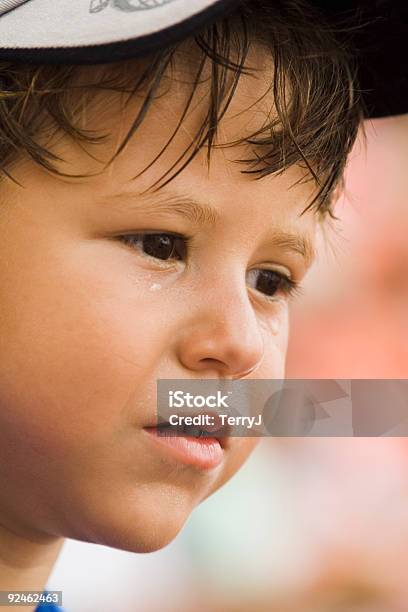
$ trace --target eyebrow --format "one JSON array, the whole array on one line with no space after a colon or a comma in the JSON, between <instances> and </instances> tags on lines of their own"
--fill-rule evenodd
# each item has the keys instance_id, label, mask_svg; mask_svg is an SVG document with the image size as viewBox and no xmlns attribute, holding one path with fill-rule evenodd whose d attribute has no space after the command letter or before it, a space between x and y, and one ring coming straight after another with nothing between
<instances>
[{"instance_id":1,"label":"eyebrow","mask_svg":"<svg viewBox=\"0 0 408 612\"><path fill-rule=\"evenodd\" d=\"M144 214L161 215L165 217L177 214L199 227L216 225L220 218L220 213L213 207L207 203L198 201L191 197L180 195L165 194L155 193L153 197L151 195L139 194L133 191L125 191L101 198L108 205L119 211L142 210ZM272 232L272 244L282 250L299 253L309 267L316 257L316 252L309 238L300 234L275 228Z\"/></svg>"},{"instance_id":2,"label":"eyebrow","mask_svg":"<svg viewBox=\"0 0 408 612\"><path fill-rule=\"evenodd\" d=\"M312 264L316 257L316 252L310 240L305 236L300 235L280 230L274 232L273 242L275 245L283 250L296 252L302 256L308 267Z\"/></svg>"},{"instance_id":3,"label":"eyebrow","mask_svg":"<svg viewBox=\"0 0 408 612\"><path fill-rule=\"evenodd\" d=\"M122 192L102 198L112 205L118 210L134 210L141 209L148 214L151 212L155 215L160 214L164 216L177 214L198 226L202 226L206 225L211 226L216 224L220 219L220 215L216 209L204 202L199 202L190 197L180 195L156 194L153 197L142 194L138 194L132 191L126 192Z\"/></svg>"}]
</instances>

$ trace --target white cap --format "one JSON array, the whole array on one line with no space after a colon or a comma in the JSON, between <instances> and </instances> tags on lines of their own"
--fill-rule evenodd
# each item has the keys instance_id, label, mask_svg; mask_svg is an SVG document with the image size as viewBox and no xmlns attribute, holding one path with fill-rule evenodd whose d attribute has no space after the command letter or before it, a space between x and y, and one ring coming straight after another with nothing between
<instances>
[{"instance_id":1,"label":"white cap","mask_svg":"<svg viewBox=\"0 0 408 612\"><path fill-rule=\"evenodd\" d=\"M92 63L107 62L132 57L153 51L187 36L200 27L219 17L229 8L237 4L235 0L0 0L0 59L47 63Z\"/></svg>"}]
</instances>

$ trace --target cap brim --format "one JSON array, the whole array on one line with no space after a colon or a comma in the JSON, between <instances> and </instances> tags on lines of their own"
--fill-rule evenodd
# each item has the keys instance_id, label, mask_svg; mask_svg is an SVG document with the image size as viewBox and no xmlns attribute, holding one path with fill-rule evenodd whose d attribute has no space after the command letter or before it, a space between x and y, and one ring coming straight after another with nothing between
<instances>
[{"instance_id":1,"label":"cap brim","mask_svg":"<svg viewBox=\"0 0 408 612\"><path fill-rule=\"evenodd\" d=\"M366 117L373 118L392 116L408 113L408 0L310 0L322 10L335 25L340 26L347 41L352 43L359 66L359 81L366 108ZM349 22L353 27L343 26Z\"/></svg>"}]
</instances>

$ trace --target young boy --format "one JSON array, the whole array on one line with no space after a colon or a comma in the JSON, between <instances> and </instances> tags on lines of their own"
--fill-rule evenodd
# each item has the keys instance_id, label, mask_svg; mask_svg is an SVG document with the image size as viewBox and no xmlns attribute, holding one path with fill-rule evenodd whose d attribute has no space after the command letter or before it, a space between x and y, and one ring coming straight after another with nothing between
<instances>
[{"instance_id":1,"label":"young boy","mask_svg":"<svg viewBox=\"0 0 408 612\"><path fill-rule=\"evenodd\" d=\"M7 1L0 4L0 136L1 150L0 363L0 591L42 591L65 538L72 538L136 552L153 551L166 545L177 535L194 507L233 476L254 447L254 437L199 441L204 459L194 461L154 436L157 379L283 378L288 331L288 304L313 260L316 229L332 214L331 204L362 117L353 61L317 9L305 0L225 2L173 0L58 1Z\"/></svg>"}]
</instances>

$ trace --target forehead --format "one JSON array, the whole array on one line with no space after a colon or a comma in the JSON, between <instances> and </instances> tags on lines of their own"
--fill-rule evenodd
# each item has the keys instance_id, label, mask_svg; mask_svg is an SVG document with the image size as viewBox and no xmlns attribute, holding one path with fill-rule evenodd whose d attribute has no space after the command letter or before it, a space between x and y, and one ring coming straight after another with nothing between
<instances>
[{"instance_id":1,"label":"forehead","mask_svg":"<svg viewBox=\"0 0 408 612\"><path fill-rule=\"evenodd\" d=\"M207 59L204 63L196 45L188 41L177 50L172 62L165 70L156 86L149 81L132 96L125 93L102 90L93 95L85 120L88 128L94 129L111 127L116 134L119 126L122 131L126 130L141 109L146 98L154 89L153 101L137 132L156 140L161 141L169 137L179 123L178 144L194 137L199 127L214 110L210 105L217 100L219 104L218 115L217 144L224 145L249 137L276 118L273 91L273 61L268 51L259 46L252 45L245 61L245 70L254 70L249 74L241 73L237 82L234 86L235 71L226 70ZM144 60L130 60L113 66L85 67L79 78L80 83L98 83L110 69L131 88L147 67ZM232 55L231 61L237 59Z\"/></svg>"},{"instance_id":2,"label":"forehead","mask_svg":"<svg viewBox=\"0 0 408 612\"><path fill-rule=\"evenodd\" d=\"M215 170L225 170L229 177L242 177L241 170L249 170L249 164L236 161L252 159L256 156L256 146L241 141L260 131L276 117L272 87L273 79L273 60L265 49L252 45L245 65L255 71L250 74L242 74L226 107L233 79L232 71L218 74L219 90L214 93L214 66L210 61L205 64L198 78L197 71L200 63L196 45L186 42L179 50L154 92L153 99L146 114L143 107L150 83L131 97L127 93L102 90L92 97L83 117L82 127L96 133L102 130L109 135L103 147L86 145L80 149L90 150L92 156L106 162L114 155L115 151L132 126L136 118L144 116L124 151L114 163L115 172L127 162L134 176L150 164L148 175L158 177L158 173L171 169L179 170L196 146L200 138L199 130L202 125L213 121L211 104L224 88L224 99L220 105L220 117L214 137L215 148L221 152L216 156L214 149L211 156L218 159L211 164ZM146 67L139 59L114 66L128 82L134 82ZM91 67L86 69L82 78L84 82L97 82L106 67ZM205 141L198 157L203 167L207 166L207 149ZM300 172L300 168L292 168L288 174L295 176L295 181L306 176L306 171ZM310 194L316 185L309 185L307 190ZM92 161L81 159L81 166ZM251 176L245 175L247 182L251 181ZM221 82L225 76L226 82Z\"/></svg>"},{"instance_id":3,"label":"forehead","mask_svg":"<svg viewBox=\"0 0 408 612\"><path fill-rule=\"evenodd\" d=\"M130 96L122 92L102 91L93 96L82 118L82 127L97 133L104 132L109 136L103 144L79 144L62 135L55 144L55 153L66 160L62 165L63 172L94 175L83 188L107 195L125 191L135 193L150 190L159 181L183 167L182 172L172 181L172 192L192 200L210 203L235 220L238 209L241 222L250 223L256 211L269 223L282 226L299 225L313 225L315 220L313 212L299 217L316 192L315 182L301 183L307 172L298 166L289 167L280 175L268 176L258 180L252 175L242 173L249 165L236 161L253 157L253 146L239 141L262 128L276 112L271 88L272 76L272 61L262 49L252 49L247 64L257 69L256 75L242 75L229 105L218 126L216 141L209 162L205 145L191 162L182 167L194 147L197 131L208 113L210 96L208 68L202 73L191 104L186 111L186 104L192 92L198 64L185 46L180 52L172 68L167 71L143 120L120 155L101 173L101 163L107 163L131 128L134 120L143 109L146 91ZM125 76L137 76L144 66L132 60L118 66ZM97 82L103 66L84 69L82 76L85 82L91 80Z\"/></svg>"}]
</instances>

